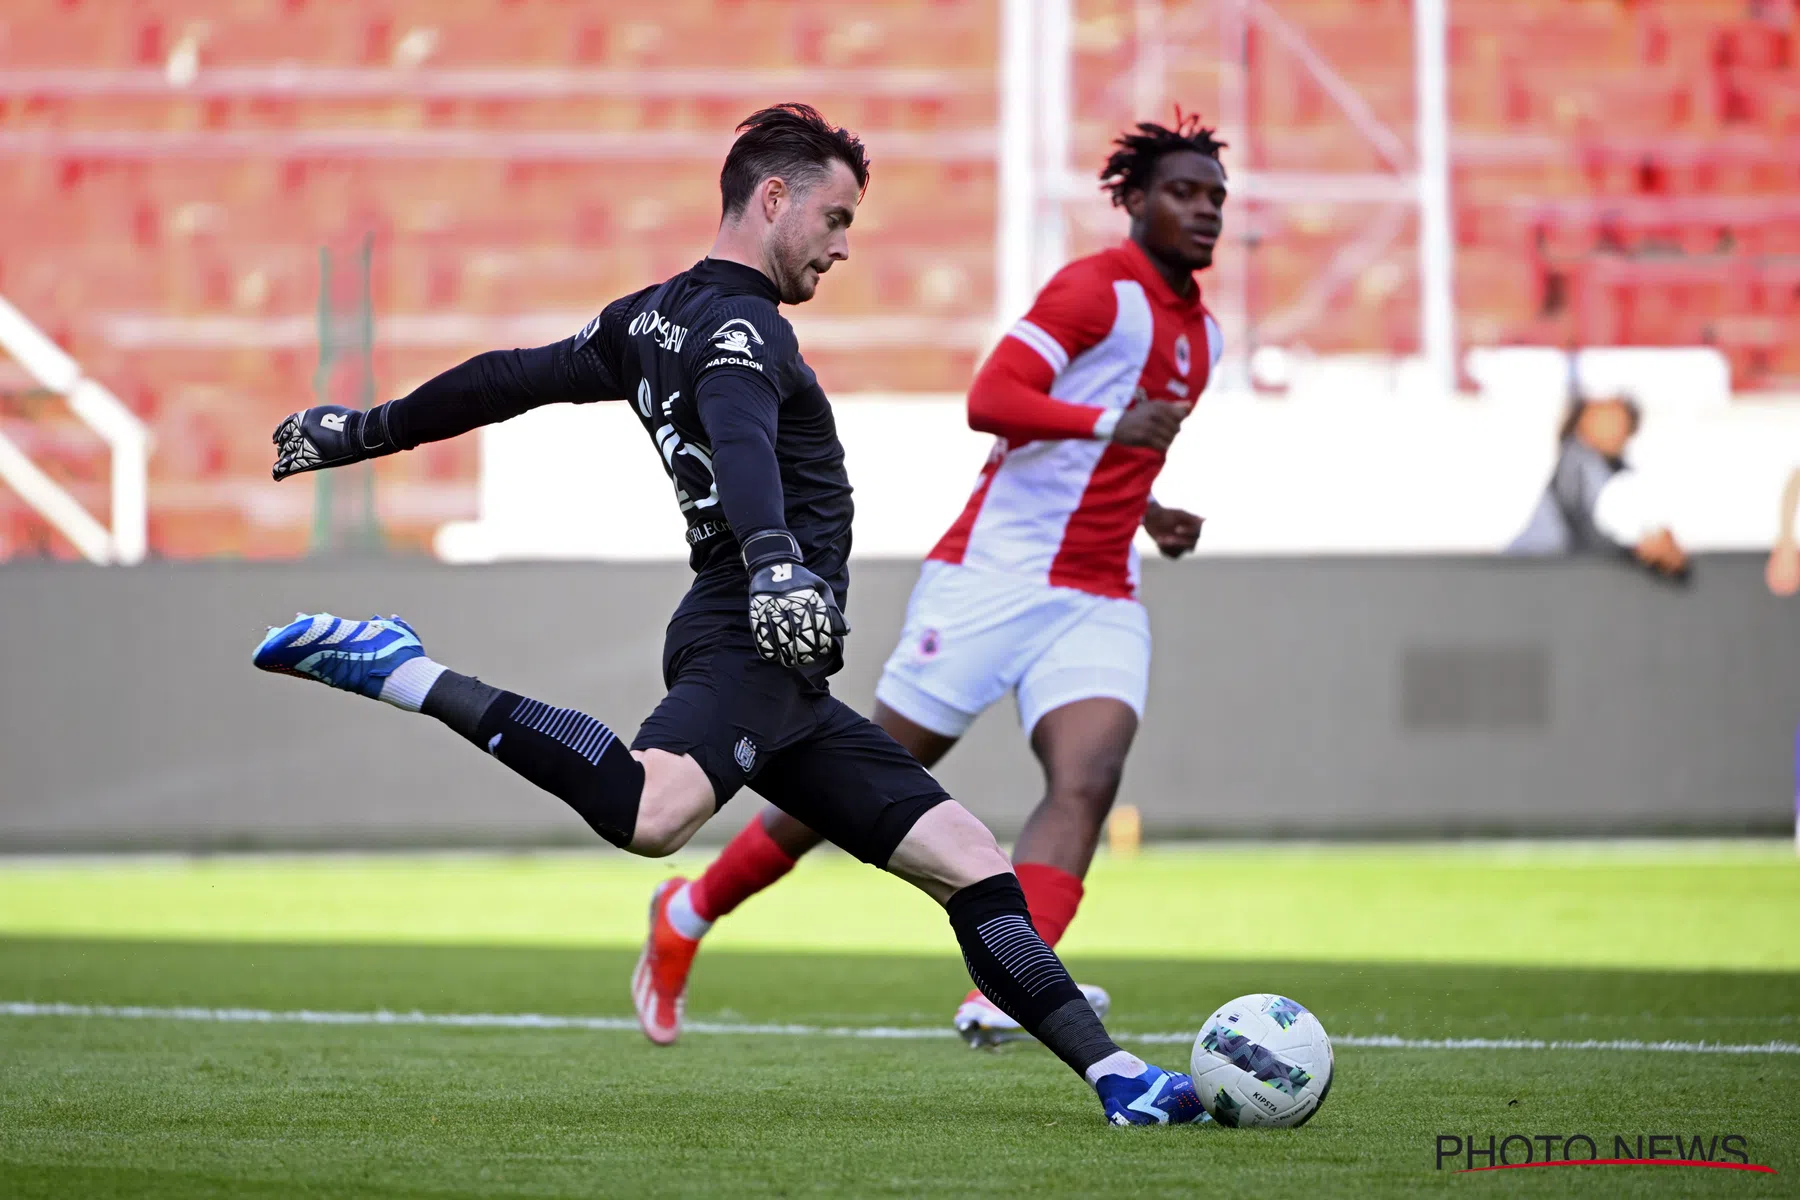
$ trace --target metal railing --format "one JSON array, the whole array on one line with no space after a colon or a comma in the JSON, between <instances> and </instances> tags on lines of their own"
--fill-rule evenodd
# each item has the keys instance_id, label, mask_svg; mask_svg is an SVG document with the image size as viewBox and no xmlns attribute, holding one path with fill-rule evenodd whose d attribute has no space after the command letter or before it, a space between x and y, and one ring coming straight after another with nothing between
<instances>
[{"instance_id":1,"label":"metal railing","mask_svg":"<svg viewBox=\"0 0 1800 1200\"><path fill-rule=\"evenodd\" d=\"M107 443L111 452L110 489L110 528L84 509L70 493L32 461L16 443L0 432L0 477L91 562L133 564L143 561L147 551L147 470L151 436L143 423L101 383L84 375L79 364L5 299L0 297L0 345L45 388L64 397L73 413Z\"/></svg>"}]
</instances>

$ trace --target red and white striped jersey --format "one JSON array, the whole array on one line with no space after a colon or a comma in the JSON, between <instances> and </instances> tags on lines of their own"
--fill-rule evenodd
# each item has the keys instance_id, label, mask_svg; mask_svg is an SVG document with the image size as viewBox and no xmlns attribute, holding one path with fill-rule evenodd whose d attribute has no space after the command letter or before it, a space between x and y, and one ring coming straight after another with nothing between
<instances>
[{"instance_id":1,"label":"red and white striped jersey","mask_svg":"<svg viewBox=\"0 0 1800 1200\"><path fill-rule=\"evenodd\" d=\"M985 363L968 395L970 427L996 434L996 442L962 514L933 549L929 558L1023 576L1108 597L1135 597L1139 566L1133 539L1165 455L1145 448L1114 445L1109 439L1124 410L1143 399L1195 403L1222 353L1222 333L1195 290L1185 299L1176 294L1134 241L1076 261L1057 273Z\"/></svg>"}]
</instances>

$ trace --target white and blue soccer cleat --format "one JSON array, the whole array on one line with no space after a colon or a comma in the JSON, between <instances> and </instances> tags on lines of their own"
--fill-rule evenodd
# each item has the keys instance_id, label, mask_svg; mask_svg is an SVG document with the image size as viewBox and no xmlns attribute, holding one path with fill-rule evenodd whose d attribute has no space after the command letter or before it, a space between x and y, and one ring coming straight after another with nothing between
<instances>
[{"instance_id":1,"label":"white and blue soccer cleat","mask_svg":"<svg viewBox=\"0 0 1800 1200\"><path fill-rule=\"evenodd\" d=\"M272 628L255 652L252 662L258 669L316 680L329 686L379 699L384 683L396 667L423 654L419 638L408 624L397 617L353 621L322 613L301 616L283 628Z\"/></svg>"},{"instance_id":2,"label":"white and blue soccer cleat","mask_svg":"<svg viewBox=\"0 0 1800 1200\"><path fill-rule=\"evenodd\" d=\"M1095 1085L1107 1120L1114 1125L1185 1124L1210 1120L1192 1079L1188 1075L1168 1072L1154 1066L1147 1066L1145 1071L1134 1077L1111 1075L1101 1077Z\"/></svg>"}]
</instances>

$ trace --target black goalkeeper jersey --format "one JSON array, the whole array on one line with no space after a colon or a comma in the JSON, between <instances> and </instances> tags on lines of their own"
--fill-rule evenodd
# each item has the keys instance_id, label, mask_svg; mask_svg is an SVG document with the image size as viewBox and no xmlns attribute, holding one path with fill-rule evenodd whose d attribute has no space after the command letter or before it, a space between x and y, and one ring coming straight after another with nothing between
<instances>
[{"instance_id":1,"label":"black goalkeeper jersey","mask_svg":"<svg viewBox=\"0 0 1800 1200\"><path fill-rule=\"evenodd\" d=\"M846 607L853 504L830 403L801 356L791 327L778 311L778 292L762 272L733 262L706 258L684 273L611 303L575 337L538 349L489 352L439 375L406 397L381 407L388 437L398 449L448 437L551 403L626 400L641 421L672 483L672 498L684 515L695 581L670 621L669 654L722 630L739 628L748 637L748 583L738 540L768 529L785 529L798 541L806 566L829 584ZM835 658L803 673L819 679L842 664ZM630 520L630 513L605 513L596 520Z\"/></svg>"}]
</instances>

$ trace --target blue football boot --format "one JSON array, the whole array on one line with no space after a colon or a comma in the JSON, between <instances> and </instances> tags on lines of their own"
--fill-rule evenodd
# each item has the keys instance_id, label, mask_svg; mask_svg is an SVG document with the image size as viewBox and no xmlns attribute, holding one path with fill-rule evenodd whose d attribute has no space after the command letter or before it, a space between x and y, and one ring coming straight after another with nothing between
<instances>
[{"instance_id":1,"label":"blue football boot","mask_svg":"<svg viewBox=\"0 0 1800 1200\"><path fill-rule=\"evenodd\" d=\"M272 628L255 652L252 664L262 670L309 678L340 689L378 699L389 674L401 664L423 654L421 642L411 627L397 617L352 621L321 613L301 616L283 628Z\"/></svg>"},{"instance_id":2,"label":"blue football boot","mask_svg":"<svg viewBox=\"0 0 1800 1200\"><path fill-rule=\"evenodd\" d=\"M1145 1071L1137 1076L1108 1075L1100 1078L1096 1086L1107 1120L1114 1125L1185 1124L1210 1120L1192 1080L1188 1075L1168 1072L1154 1066L1147 1066Z\"/></svg>"}]
</instances>

